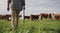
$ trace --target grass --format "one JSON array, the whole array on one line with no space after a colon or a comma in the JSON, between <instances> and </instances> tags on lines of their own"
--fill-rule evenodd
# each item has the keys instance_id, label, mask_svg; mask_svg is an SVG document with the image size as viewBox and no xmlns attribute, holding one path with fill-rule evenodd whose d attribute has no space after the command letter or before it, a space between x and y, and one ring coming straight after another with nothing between
<instances>
[{"instance_id":1,"label":"grass","mask_svg":"<svg viewBox=\"0 0 60 33\"><path fill-rule=\"evenodd\" d=\"M42 20L32 20L34 21L29 20L25 20L23 24L23 20L19 20L19 24L17 29L14 31L9 30L11 29L11 22L6 20L0 20L0 33L60 33L60 20L55 20L46 19Z\"/></svg>"}]
</instances>

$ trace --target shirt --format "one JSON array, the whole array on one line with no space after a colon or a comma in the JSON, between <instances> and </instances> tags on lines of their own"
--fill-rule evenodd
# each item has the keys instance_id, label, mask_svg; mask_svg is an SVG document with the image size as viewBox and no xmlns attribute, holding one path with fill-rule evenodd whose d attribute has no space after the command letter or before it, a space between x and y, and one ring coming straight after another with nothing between
<instances>
[{"instance_id":1,"label":"shirt","mask_svg":"<svg viewBox=\"0 0 60 33\"><path fill-rule=\"evenodd\" d=\"M25 6L25 0L13 0L9 0L9 3L11 1L11 9L18 10L18 11L22 11L22 7Z\"/></svg>"}]
</instances>

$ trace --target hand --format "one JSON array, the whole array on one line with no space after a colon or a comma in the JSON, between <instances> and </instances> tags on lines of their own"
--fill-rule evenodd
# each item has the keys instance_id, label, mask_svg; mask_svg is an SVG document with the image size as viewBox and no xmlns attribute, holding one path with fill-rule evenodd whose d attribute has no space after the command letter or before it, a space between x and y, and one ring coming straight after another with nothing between
<instances>
[{"instance_id":1,"label":"hand","mask_svg":"<svg viewBox=\"0 0 60 33\"><path fill-rule=\"evenodd\" d=\"M9 7L7 9L9 12Z\"/></svg>"}]
</instances>

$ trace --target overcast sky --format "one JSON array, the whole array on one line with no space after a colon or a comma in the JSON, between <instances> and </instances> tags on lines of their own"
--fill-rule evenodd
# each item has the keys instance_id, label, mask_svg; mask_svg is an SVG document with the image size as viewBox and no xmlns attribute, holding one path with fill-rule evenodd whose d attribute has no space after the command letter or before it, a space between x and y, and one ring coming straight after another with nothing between
<instances>
[{"instance_id":1,"label":"overcast sky","mask_svg":"<svg viewBox=\"0 0 60 33\"><path fill-rule=\"evenodd\" d=\"M26 2L26 7L25 14L28 15L33 14L46 13L60 13L60 0L25 0ZM12 12L6 10L7 6L7 0L0 0L0 14L8 14Z\"/></svg>"}]
</instances>

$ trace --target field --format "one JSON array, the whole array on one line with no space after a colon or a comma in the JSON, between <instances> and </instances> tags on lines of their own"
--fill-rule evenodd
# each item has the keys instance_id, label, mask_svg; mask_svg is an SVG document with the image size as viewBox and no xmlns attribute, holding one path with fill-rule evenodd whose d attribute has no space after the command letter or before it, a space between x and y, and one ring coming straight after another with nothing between
<instances>
[{"instance_id":1,"label":"field","mask_svg":"<svg viewBox=\"0 0 60 33\"><path fill-rule=\"evenodd\" d=\"M11 31L11 22L6 20L0 20L0 33L60 33L60 20L55 20L45 19L43 20L36 20L30 21L32 20L25 20L23 23L23 20L19 20L19 24L17 29L15 31Z\"/></svg>"}]
</instances>

